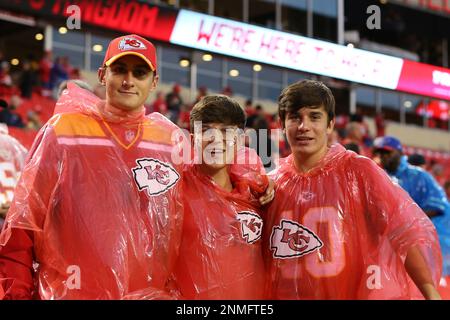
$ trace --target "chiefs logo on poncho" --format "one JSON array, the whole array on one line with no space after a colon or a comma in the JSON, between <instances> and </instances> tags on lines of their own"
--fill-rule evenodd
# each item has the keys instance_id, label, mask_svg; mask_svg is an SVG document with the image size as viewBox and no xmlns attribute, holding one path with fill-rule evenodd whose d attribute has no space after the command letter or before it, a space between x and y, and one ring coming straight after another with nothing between
<instances>
[{"instance_id":1,"label":"chiefs logo on poncho","mask_svg":"<svg viewBox=\"0 0 450 320\"><path fill-rule=\"evenodd\" d=\"M274 258L290 258L299 257L310 253L322 247L323 244L319 237L306 227L293 221L283 219L280 226L274 226L271 237L271 249L275 251L273 254Z\"/></svg>"},{"instance_id":2,"label":"chiefs logo on poncho","mask_svg":"<svg viewBox=\"0 0 450 320\"><path fill-rule=\"evenodd\" d=\"M136 159L137 167L132 169L135 181L140 191L146 189L149 196L152 196L164 193L175 185L179 181L180 176L176 170L171 165L152 158Z\"/></svg>"},{"instance_id":3,"label":"chiefs logo on poncho","mask_svg":"<svg viewBox=\"0 0 450 320\"><path fill-rule=\"evenodd\" d=\"M257 213L244 211L237 214L237 218L241 223L241 229L242 237L249 243L253 243L261 238L263 223L262 219Z\"/></svg>"}]
</instances>

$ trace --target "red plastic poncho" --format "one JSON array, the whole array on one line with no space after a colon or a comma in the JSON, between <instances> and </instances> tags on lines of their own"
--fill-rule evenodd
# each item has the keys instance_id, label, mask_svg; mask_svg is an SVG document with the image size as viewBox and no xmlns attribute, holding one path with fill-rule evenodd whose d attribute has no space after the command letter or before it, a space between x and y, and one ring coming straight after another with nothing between
<instances>
[{"instance_id":1,"label":"red plastic poncho","mask_svg":"<svg viewBox=\"0 0 450 320\"><path fill-rule=\"evenodd\" d=\"M18 180L26 158L27 152L26 148L17 140L8 134L8 129L6 125L0 124L0 206L12 203L14 193L14 189ZM0 218L0 229L2 224L2 218Z\"/></svg>"},{"instance_id":2,"label":"red plastic poncho","mask_svg":"<svg viewBox=\"0 0 450 320\"><path fill-rule=\"evenodd\" d=\"M268 180L258 156L254 150L243 148L238 153L239 160L252 160L256 162L246 161L230 166L229 171L234 188L232 192L228 192L222 189L208 176L203 174L196 165L186 166L184 173L183 187L185 211L182 244L176 270L176 279L181 295L185 299L261 299L265 298L263 290L265 277L261 241L263 222L258 200L259 193L263 193L268 185Z\"/></svg>"},{"instance_id":3,"label":"red plastic poncho","mask_svg":"<svg viewBox=\"0 0 450 320\"><path fill-rule=\"evenodd\" d=\"M267 247L266 261L269 269L268 287L272 298L279 299L406 299L422 297L405 270L404 263L408 250L413 246L417 246L432 272L432 278L436 287L440 278L442 261L437 234L430 220L406 193L398 185L394 185L386 174L371 160L346 150L339 144L332 146L325 157L317 167L304 174L295 170L292 156L287 157L271 175L276 183L276 197L269 208L265 222L264 242Z\"/></svg>"},{"instance_id":4,"label":"red plastic poncho","mask_svg":"<svg viewBox=\"0 0 450 320\"><path fill-rule=\"evenodd\" d=\"M15 192L15 200L9 211L3 232L0 236L0 281L7 298L30 298L34 292L36 298L47 299L85 299L168 298L166 285L178 252L182 222L183 208L180 190L182 169L171 164L171 152L178 147L171 142L171 133L176 127L161 115L153 114L146 118L143 111L133 115L117 110L106 111L105 104L86 91L69 84L69 92L64 94L57 105L57 112L40 132L35 141ZM32 279L32 262L39 264Z\"/></svg>"}]
</instances>

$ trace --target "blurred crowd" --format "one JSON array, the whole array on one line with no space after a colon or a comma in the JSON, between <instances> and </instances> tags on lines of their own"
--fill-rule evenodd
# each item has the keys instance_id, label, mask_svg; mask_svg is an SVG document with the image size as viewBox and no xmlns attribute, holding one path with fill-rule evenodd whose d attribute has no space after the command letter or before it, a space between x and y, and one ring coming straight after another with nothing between
<instances>
[{"instance_id":1,"label":"blurred crowd","mask_svg":"<svg viewBox=\"0 0 450 320\"><path fill-rule=\"evenodd\" d=\"M34 131L39 130L52 114L55 101L61 93L69 80L77 81L77 85L84 86L79 70L71 65L67 57L53 57L52 52L47 51L39 61L31 57L20 64L20 68L16 67L12 69L9 61L4 60L4 54L0 50L0 123L4 123L9 127ZM267 170L273 169L278 158L283 158L290 154L289 146L284 136L281 132L277 114L267 113L261 104L255 104L252 100L248 99L243 106L247 116L246 131L253 129L254 135L248 134L246 145L255 148L260 156ZM375 138L385 135L386 123L382 113L378 113L375 118L376 133L372 136L362 113L347 115L341 114L336 117L335 129L330 138L329 144L339 142L348 149L373 159L373 143ZM205 86L198 89L197 95L193 101L185 101L182 96L180 84L174 84L169 92L158 91L152 101L145 105L146 113L158 112L164 115L183 129L189 130L189 117L191 109L200 99L208 94L208 90ZM450 173L443 163L421 154L410 155L412 164L421 166L433 175L439 183L450 193ZM86 88L92 91L101 98L105 98L104 86L99 85L92 88L86 84ZM231 87L224 87L221 93L228 96L234 96Z\"/></svg>"}]
</instances>

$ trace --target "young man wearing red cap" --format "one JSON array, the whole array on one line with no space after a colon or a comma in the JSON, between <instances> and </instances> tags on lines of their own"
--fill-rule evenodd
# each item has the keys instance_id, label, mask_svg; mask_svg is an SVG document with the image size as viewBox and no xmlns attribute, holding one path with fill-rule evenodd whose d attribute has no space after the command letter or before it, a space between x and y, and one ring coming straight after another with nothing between
<instances>
[{"instance_id":1,"label":"young man wearing red cap","mask_svg":"<svg viewBox=\"0 0 450 320\"><path fill-rule=\"evenodd\" d=\"M436 287L440 277L442 263L437 235L432 223L406 193L397 185L393 184L387 175L371 160L346 150L339 143L329 146L327 142L334 126L335 102L331 90L319 81L304 80L293 84L284 89L279 98L279 113L282 125L292 150L292 155L284 159L272 174L276 184L276 197L268 209L265 222L266 228L263 236L269 276L267 283L270 298L277 299L407 299L424 297L428 299L440 299Z\"/></svg>"},{"instance_id":2,"label":"young man wearing red cap","mask_svg":"<svg viewBox=\"0 0 450 320\"><path fill-rule=\"evenodd\" d=\"M0 299L87 299L168 298L170 294L167 284L178 249L183 208L180 190L182 169L172 163L172 154L179 148L171 141L171 134L177 127L160 115L145 116L144 102L157 85L158 79L155 47L149 41L136 35L127 35L112 40L108 48L103 65L99 70L99 80L106 88L106 101L100 100L92 94L71 84L57 103L55 114L41 130L31 150L0 237Z\"/></svg>"}]
</instances>

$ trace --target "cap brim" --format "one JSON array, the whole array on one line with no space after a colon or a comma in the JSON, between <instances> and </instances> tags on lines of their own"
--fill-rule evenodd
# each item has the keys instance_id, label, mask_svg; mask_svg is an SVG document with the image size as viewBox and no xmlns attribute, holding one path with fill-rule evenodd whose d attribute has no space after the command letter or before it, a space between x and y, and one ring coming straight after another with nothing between
<instances>
[{"instance_id":1,"label":"cap brim","mask_svg":"<svg viewBox=\"0 0 450 320\"><path fill-rule=\"evenodd\" d=\"M375 150L380 150L391 151L398 150L392 147L386 146L382 146L380 147L374 147Z\"/></svg>"},{"instance_id":2,"label":"cap brim","mask_svg":"<svg viewBox=\"0 0 450 320\"><path fill-rule=\"evenodd\" d=\"M117 60L122 57L128 55L133 55L137 56L142 59L149 65L150 69L154 72L156 71L155 67L153 65L150 60L149 60L142 54L141 53L128 51L129 52L124 52L116 55L111 58L104 63L106 64L104 65L109 66Z\"/></svg>"}]
</instances>

